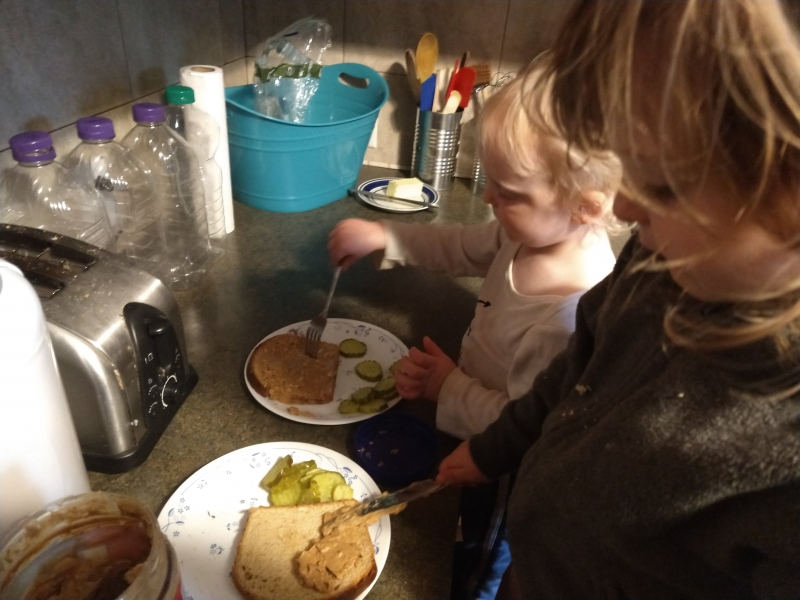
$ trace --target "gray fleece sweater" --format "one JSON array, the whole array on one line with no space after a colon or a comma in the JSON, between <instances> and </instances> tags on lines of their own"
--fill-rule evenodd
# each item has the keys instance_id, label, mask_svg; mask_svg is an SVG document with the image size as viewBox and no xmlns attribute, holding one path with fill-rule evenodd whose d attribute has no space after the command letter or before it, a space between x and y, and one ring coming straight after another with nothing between
<instances>
[{"instance_id":1,"label":"gray fleece sweater","mask_svg":"<svg viewBox=\"0 0 800 600\"><path fill-rule=\"evenodd\" d=\"M780 361L770 342L755 343L729 352L699 353L669 345L661 328L665 309L682 294L666 272L630 274L628 267L648 255L634 238L627 244L612 275L584 295L578 307L576 330L567 348L536 378L531 393L509 404L495 423L470 441L470 452L480 470L492 479L518 468L517 480L509 503L508 532L513 562L525 598L639 598L651 600L686 598L800 598L800 394L779 401L754 396L757 390L785 389L800 382L800 358ZM725 308L696 305L716 319Z\"/></svg>"}]
</instances>

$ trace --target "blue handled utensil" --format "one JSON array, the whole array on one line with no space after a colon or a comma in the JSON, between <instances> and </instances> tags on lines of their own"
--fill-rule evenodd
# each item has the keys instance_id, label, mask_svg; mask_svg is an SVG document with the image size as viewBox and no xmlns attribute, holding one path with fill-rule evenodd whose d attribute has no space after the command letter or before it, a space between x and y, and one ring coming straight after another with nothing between
<instances>
[{"instance_id":1,"label":"blue handled utensil","mask_svg":"<svg viewBox=\"0 0 800 600\"><path fill-rule=\"evenodd\" d=\"M420 97L420 111L428 111L432 110L434 101L436 86L436 75L434 74L429 77L421 84Z\"/></svg>"}]
</instances>

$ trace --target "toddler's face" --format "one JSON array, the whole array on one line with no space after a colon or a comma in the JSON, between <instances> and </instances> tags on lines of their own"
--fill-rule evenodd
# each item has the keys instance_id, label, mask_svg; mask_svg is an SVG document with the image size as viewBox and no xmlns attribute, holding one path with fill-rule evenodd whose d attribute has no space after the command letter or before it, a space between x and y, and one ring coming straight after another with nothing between
<instances>
[{"instance_id":1,"label":"toddler's face","mask_svg":"<svg viewBox=\"0 0 800 600\"><path fill-rule=\"evenodd\" d=\"M492 207L493 213L504 228L511 240L531 248L544 248L558 243L566 238L579 224L573 220L571 212L563 207L562 192L545 170L528 176L520 176L513 172L504 161L495 156L490 151L482 160L487 182L483 196L483 200Z\"/></svg>"}]
</instances>

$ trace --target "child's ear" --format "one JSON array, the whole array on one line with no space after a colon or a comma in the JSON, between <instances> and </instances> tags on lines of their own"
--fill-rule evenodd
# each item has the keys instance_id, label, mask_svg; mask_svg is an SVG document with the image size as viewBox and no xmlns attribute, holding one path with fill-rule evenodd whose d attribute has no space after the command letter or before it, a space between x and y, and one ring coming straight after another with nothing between
<instances>
[{"instance_id":1,"label":"child's ear","mask_svg":"<svg viewBox=\"0 0 800 600\"><path fill-rule=\"evenodd\" d=\"M579 224L587 224L596 220L601 216L608 201L608 196L602 192L596 190L582 191L578 205L573 213L573 220Z\"/></svg>"}]
</instances>

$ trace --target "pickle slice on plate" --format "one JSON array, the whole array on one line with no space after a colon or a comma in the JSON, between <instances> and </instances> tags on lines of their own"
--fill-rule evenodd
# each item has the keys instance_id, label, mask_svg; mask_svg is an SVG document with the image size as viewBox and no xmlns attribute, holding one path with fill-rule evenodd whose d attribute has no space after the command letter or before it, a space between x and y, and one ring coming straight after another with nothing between
<instances>
[{"instance_id":1,"label":"pickle slice on plate","mask_svg":"<svg viewBox=\"0 0 800 600\"><path fill-rule=\"evenodd\" d=\"M351 394L350 399L360 405L365 403L373 399L375 395L375 391L373 387L364 387L357 390Z\"/></svg>"},{"instance_id":2,"label":"pickle slice on plate","mask_svg":"<svg viewBox=\"0 0 800 600\"><path fill-rule=\"evenodd\" d=\"M341 414L353 414L358 412L359 408L359 404L355 400L351 399L346 399L341 402L338 409Z\"/></svg>"},{"instance_id":3,"label":"pickle slice on plate","mask_svg":"<svg viewBox=\"0 0 800 600\"><path fill-rule=\"evenodd\" d=\"M360 378L370 382L379 382L383 377L383 371L381 366L377 361L371 360L367 360L361 362L356 365L355 372Z\"/></svg>"},{"instance_id":4,"label":"pickle slice on plate","mask_svg":"<svg viewBox=\"0 0 800 600\"><path fill-rule=\"evenodd\" d=\"M357 358L365 356L367 352L367 346L362 342L353 338L349 338L342 341L339 345L339 349L340 355L346 358Z\"/></svg>"},{"instance_id":5,"label":"pickle slice on plate","mask_svg":"<svg viewBox=\"0 0 800 600\"><path fill-rule=\"evenodd\" d=\"M394 376L390 376L383 379L374 386L375 398L391 399L397 395L396 388L396 382Z\"/></svg>"},{"instance_id":6,"label":"pickle slice on plate","mask_svg":"<svg viewBox=\"0 0 800 600\"><path fill-rule=\"evenodd\" d=\"M260 487L268 491L273 484L282 476L283 472L292 466L293 461L292 456L288 455L279 458L262 479L259 484Z\"/></svg>"},{"instance_id":7,"label":"pickle slice on plate","mask_svg":"<svg viewBox=\"0 0 800 600\"><path fill-rule=\"evenodd\" d=\"M371 414L380 412L388 408L388 405L385 399L381 398L377 398L359 406L359 412Z\"/></svg>"}]
</instances>

